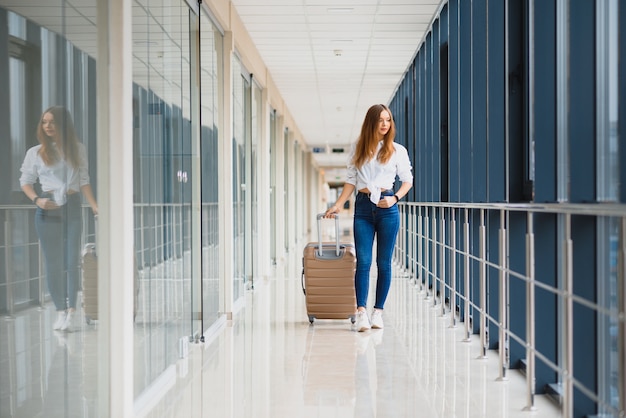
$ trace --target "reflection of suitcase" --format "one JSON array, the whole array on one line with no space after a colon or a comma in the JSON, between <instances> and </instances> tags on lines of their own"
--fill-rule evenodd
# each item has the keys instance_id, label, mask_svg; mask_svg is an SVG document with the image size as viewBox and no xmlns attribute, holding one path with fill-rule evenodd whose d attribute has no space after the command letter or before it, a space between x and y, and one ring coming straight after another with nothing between
<instances>
[{"instance_id":1,"label":"reflection of suitcase","mask_svg":"<svg viewBox=\"0 0 626 418\"><path fill-rule=\"evenodd\" d=\"M316 319L350 319L355 322L356 302L354 284L354 279L356 267L356 255L354 245L350 243L339 243L339 227L338 218L335 216L336 242L322 242L321 223L324 214L317 214L318 241L308 243L304 249L302 279L302 286L306 301L307 314L311 324Z\"/></svg>"},{"instance_id":2,"label":"reflection of suitcase","mask_svg":"<svg viewBox=\"0 0 626 418\"><path fill-rule=\"evenodd\" d=\"M89 324L93 321L98 319L98 260L95 243L89 243L84 246L82 261L82 304L86 322ZM134 273L134 320L137 314L139 286L139 276L135 258ZM96 222L96 234L97 232L97 220Z\"/></svg>"},{"instance_id":3,"label":"reflection of suitcase","mask_svg":"<svg viewBox=\"0 0 626 418\"><path fill-rule=\"evenodd\" d=\"M307 334L306 341L307 346L303 359L302 369L303 377L303 400L305 405L312 405L319 406L322 401L326 407L332 405L333 416L353 416L354 407L357 385L357 361L367 361L367 354L360 354L357 342L363 340L353 333L348 332L334 323L332 327L310 327ZM360 375L365 373L369 380L369 376L366 363L359 371ZM363 399L357 399L358 403Z\"/></svg>"},{"instance_id":4,"label":"reflection of suitcase","mask_svg":"<svg viewBox=\"0 0 626 418\"><path fill-rule=\"evenodd\" d=\"M86 244L83 252L82 265L83 274L82 275L82 304L87 324L90 324L92 320L98 320L98 279L97 275L98 263L95 244L91 243Z\"/></svg>"}]
</instances>

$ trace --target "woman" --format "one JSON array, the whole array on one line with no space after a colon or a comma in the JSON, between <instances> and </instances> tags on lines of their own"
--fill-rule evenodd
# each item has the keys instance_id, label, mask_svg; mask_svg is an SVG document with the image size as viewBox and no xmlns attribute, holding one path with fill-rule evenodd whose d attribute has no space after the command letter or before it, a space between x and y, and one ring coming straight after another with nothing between
<instances>
[{"instance_id":1,"label":"woman","mask_svg":"<svg viewBox=\"0 0 626 418\"><path fill-rule=\"evenodd\" d=\"M46 278L49 291L57 311L57 317L52 329L70 331L75 313L80 270L79 263L82 228L81 213L81 192L85 197L94 214L98 214L98 208L90 185L86 150L83 144L79 142L69 112L62 106L53 106L43 112L37 131L38 144L28 150L21 168L20 184L24 193L37 207L35 214L35 225L43 252ZM43 193L38 194L33 186L38 180Z\"/></svg>"},{"instance_id":2,"label":"woman","mask_svg":"<svg viewBox=\"0 0 626 418\"><path fill-rule=\"evenodd\" d=\"M391 283L391 273L392 255L400 220L397 204L408 192L412 186L413 177L411 165L406 148L394 142L395 128L391 112L385 105L378 104L370 107L366 114L358 140L351 154L346 181L341 194L333 206L326 211L325 217L333 217L350 197L354 191L358 191L355 202L353 228L357 262L355 281L356 303L357 301L356 327L359 332L372 328L383 329L382 313ZM378 271L375 300L370 324L367 311L370 269L372 261L373 243L375 236L377 243L376 262ZM396 175L402 184L395 194L393 189Z\"/></svg>"}]
</instances>

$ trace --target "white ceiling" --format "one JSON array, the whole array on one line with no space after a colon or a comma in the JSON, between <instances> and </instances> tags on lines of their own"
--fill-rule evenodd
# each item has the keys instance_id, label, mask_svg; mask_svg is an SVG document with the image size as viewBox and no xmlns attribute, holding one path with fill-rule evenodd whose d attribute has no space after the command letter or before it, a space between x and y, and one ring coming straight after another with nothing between
<instances>
[{"instance_id":1,"label":"white ceiling","mask_svg":"<svg viewBox=\"0 0 626 418\"><path fill-rule=\"evenodd\" d=\"M351 144L356 140L367 109L374 103L388 104L405 71L408 67L442 0L231 0L235 7L296 122L309 148L318 147L325 148L328 152L314 155L319 166L325 169L327 182L342 182L347 155L329 152L333 148L345 148L347 153Z\"/></svg>"},{"instance_id":2,"label":"white ceiling","mask_svg":"<svg viewBox=\"0 0 626 418\"><path fill-rule=\"evenodd\" d=\"M326 152L313 154L318 166L324 169L327 181L334 183L343 181L348 149L357 138L366 110L374 103L388 103L411 61L433 18L443 0L231 0L267 67L299 129L308 148L324 148ZM56 32L61 33L86 52L95 54L96 38L96 0L53 0L41 5L41 0L0 0L0 4ZM174 11L178 15L181 4L173 0L134 0L133 13L140 17L149 10L157 20L163 10L172 25ZM133 36L141 40L146 25L145 18L133 26ZM347 153L332 153L332 148L344 148ZM140 54L141 43L135 42L135 55ZM135 68L135 77L140 75Z\"/></svg>"}]
</instances>

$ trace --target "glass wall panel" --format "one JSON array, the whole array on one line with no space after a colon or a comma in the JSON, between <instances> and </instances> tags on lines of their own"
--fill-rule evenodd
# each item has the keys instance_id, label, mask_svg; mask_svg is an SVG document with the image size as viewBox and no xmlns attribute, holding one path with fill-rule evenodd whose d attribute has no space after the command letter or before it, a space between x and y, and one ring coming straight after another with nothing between
<instances>
[{"instance_id":1,"label":"glass wall panel","mask_svg":"<svg viewBox=\"0 0 626 418\"><path fill-rule=\"evenodd\" d=\"M94 307L93 300L89 299L90 277L81 271L83 249L94 240L97 189L96 168L96 1L86 0L74 6L59 0L48 1L44 7L0 0L0 91L5 92L0 97L0 142L4 150L0 159L0 215L0 313L6 318L0 325L0 416L44 416L49 417L94 416L97 399L97 331L86 310Z\"/></svg>"},{"instance_id":2,"label":"glass wall panel","mask_svg":"<svg viewBox=\"0 0 626 418\"><path fill-rule=\"evenodd\" d=\"M203 332L218 319L219 311L219 291L220 287L219 276L219 245L218 176L219 155L218 150L218 132L220 101L219 91L221 90L222 70L221 62L223 39L221 34L212 23L203 8L200 18L200 32L201 126L202 216L202 294Z\"/></svg>"},{"instance_id":3,"label":"glass wall panel","mask_svg":"<svg viewBox=\"0 0 626 418\"><path fill-rule=\"evenodd\" d=\"M269 149L270 165L270 190L271 194L270 199L270 213L271 225L277 225L278 218L277 209L277 150L277 121L276 112L273 108L270 114L270 120L269 139L270 145ZM273 266L275 265L277 260L276 235L276 228L270 228L270 255Z\"/></svg>"},{"instance_id":4,"label":"glass wall panel","mask_svg":"<svg viewBox=\"0 0 626 418\"><path fill-rule=\"evenodd\" d=\"M246 278L246 231L245 227L246 207L246 144L248 140L249 128L250 83L238 58L234 56L232 65L233 71L232 77L233 83L233 128L232 149L233 153L232 170L233 234L233 246L234 250L233 257L233 278L234 282L233 291L233 300L237 301L243 294Z\"/></svg>"},{"instance_id":5,"label":"glass wall panel","mask_svg":"<svg viewBox=\"0 0 626 418\"><path fill-rule=\"evenodd\" d=\"M180 354L179 350L181 339L188 339L191 321L191 181L191 160L192 156L190 98L190 10L182 0L138 0L133 3L133 62L134 154L135 241L137 265L136 283L135 344L135 396L139 395L160 375L175 364Z\"/></svg>"},{"instance_id":6,"label":"glass wall panel","mask_svg":"<svg viewBox=\"0 0 626 418\"><path fill-rule=\"evenodd\" d=\"M259 242L258 227L259 212L258 195L258 182L261 175L259 163L258 159L259 155L259 143L262 137L262 89L255 83L252 84L251 99L252 103L251 108L251 136L250 155L249 159L250 163L250 177L249 181L250 187L250 209L251 213L250 220L251 225L247 230L251 231L250 244L250 255L251 265L248 275L254 280L258 274L259 268L259 253L258 249L263 243Z\"/></svg>"}]
</instances>

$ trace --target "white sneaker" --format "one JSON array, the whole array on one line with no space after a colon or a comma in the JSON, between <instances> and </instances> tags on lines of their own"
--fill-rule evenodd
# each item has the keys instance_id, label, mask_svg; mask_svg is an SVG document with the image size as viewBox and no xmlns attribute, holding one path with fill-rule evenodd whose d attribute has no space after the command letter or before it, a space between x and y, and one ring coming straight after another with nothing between
<instances>
[{"instance_id":1,"label":"white sneaker","mask_svg":"<svg viewBox=\"0 0 626 418\"><path fill-rule=\"evenodd\" d=\"M75 313L75 311L68 311L63 324L58 330L71 332L73 329L73 317Z\"/></svg>"},{"instance_id":2,"label":"white sneaker","mask_svg":"<svg viewBox=\"0 0 626 418\"><path fill-rule=\"evenodd\" d=\"M374 329L383 329L384 327L382 316L382 311L380 310L374 309L371 319L371 327Z\"/></svg>"},{"instance_id":3,"label":"white sneaker","mask_svg":"<svg viewBox=\"0 0 626 418\"><path fill-rule=\"evenodd\" d=\"M366 311L358 311L356 315L356 329L358 332L362 332L367 330L370 329L370 324L368 316Z\"/></svg>"},{"instance_id":4,"label":"white sneaker","mask_svg":"<svg viewBox=\"0 0 626 418\"><path fill-rule=\"evenodd\" d=\"M55 330L59 330L64 324L66 320L66 311L57 311L57 318L53 325L53 329Z\"/></svg>"}]
</instances>

